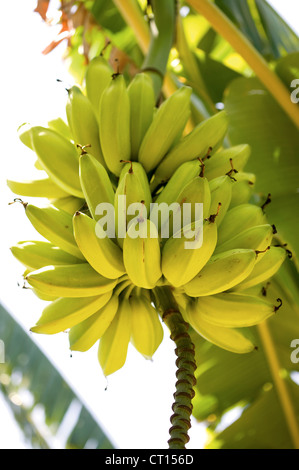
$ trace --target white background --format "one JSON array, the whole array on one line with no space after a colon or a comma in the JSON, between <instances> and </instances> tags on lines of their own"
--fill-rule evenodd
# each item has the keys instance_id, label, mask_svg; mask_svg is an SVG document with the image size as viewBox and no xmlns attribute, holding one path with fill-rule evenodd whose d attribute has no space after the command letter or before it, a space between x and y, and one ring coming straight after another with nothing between
<instances>
[{"instance_id":1,"label":"white background","mask_svg":"<svg viewBox=\"0 0 299 470\"><path fill-rule=\"evenodd\" d=\"M43 125L49 120L60 116L64 117L66 97L65 86L56 82L57 78L64 80L68 85L72 82L61 59L64 48L63 44L46 57L40 53L53 39L53 29L47 27L34 11L36 0L1 1L1 16L0 39L1 49L0 100L0 150L1 160L0 183L1 187L0 200L0 301L15 317L28 332L39 317L44 304L29 291L18 288L18 282L22 283L22 266L11 255L9 247L18 241L39 238L27 219L21 204L7 205L15 197L6 186L6 179L21 179L32 176L34 159L30 151L19 142L16 131L22 122ZM103 375L97 361L97 351L94 347L87 353L73 353L71 359L66 334L51 336L31 335L60 371L98 419L100 424L118 449L166 449L175 381L174 346L165 329L165 339L150 363L144 359L130 346L126 364L121 370L106 379ZM0 448L5 449L29 448L4 401L0 395ZM299 5L293 0L269 1L298 33ZM188 449L202 447L206 438L204 427L193 421ZM71 415L52 442L53 447L62 448L78 410L74 409Z\"/></svg>"}]
</instances>

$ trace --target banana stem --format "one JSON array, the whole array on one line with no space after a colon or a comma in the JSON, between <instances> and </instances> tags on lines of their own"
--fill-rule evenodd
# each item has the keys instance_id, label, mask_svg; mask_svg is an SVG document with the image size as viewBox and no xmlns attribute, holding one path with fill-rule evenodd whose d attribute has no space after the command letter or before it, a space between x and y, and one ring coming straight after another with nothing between
<instances>
[{"instance_id":1,"label":"banana stem","mask_svg":"<svg viewBox=\"0 0 299 470\"><path fill-rule=\"evenodd\" d=\"M299 107L291 101L289 92L283 83L279 78L269 67L267 63L264 59L246 38L220 9L215 4L208 0L186 0L197 12L201 14L209 21L211 25L223 38L227 40L236 51L241 55L275 99L297 127L299 129Z\"/></svg>"},{"instance_id":2,"label":"banana stem","mask_svg":"<svg viewBox=\"0 0 299 470\"><path fill-rule=\"evenodd\" d=\"M192 401L194 394L193 388L196 382L194 373L196 369L196 364L194 358L194 346L188 333L188 329L189 325L184 321L173 296L170 287L156 287L154 293L158 307L162 314L162 319L168 327L171 333L170 338L175 342L176 346L175 353L177 356L176 364L178 369L176 373L177 381L175 385L176 389L174 396L175 401L172 406L173 414L170 419L171 427L169 430L170 438L168 441L169 449L185 449L185 445L189 440L188 431L191 427Z\"/></svg>"}]
</instances>

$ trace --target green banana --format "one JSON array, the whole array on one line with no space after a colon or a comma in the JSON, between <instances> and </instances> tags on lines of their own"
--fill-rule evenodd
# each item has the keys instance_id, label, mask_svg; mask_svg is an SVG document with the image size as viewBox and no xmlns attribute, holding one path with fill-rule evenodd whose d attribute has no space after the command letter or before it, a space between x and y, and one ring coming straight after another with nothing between
<instances>
[{"instance_id":1,"label":"green banana","mask_svg":"<svg viewBox=\"0 0 299 470\"><path fill-rule=\"evenodd\" d=\"M65 191L60 187L49 177L45 177L45 178L21 181L7 180L7 184L11 191L16 194L23 196L30 197L43 197L51 199L52 198L61 198L69 196L69 193Z\"/></svg>"},{"instance_id":2,"label":"green banana","mask_svg":"<svg viewBox=\"0 0 299 470\"><path fill-rule=\"evenodd\" d=\"M79 177L79 166L77 149L72 143L53 130L37 126L32 128L31 127L32 144L40 162L45 170L55 183L66 192L77 197L82 198L83 194L81 189Z\"/></svg>"},{"instance_id":3,"label":"green banana","mask_svg":"<svg viewBox=\"0 0 299 470\"><path fill-rule=\"evenodd\" d=\"M186 249L186 239L183 232L189 227L185 227L179 234L174 234L171 238L166 241L162 251L162 272L165 277L172 286L177 287L183 286L196 276L208 261L213 254L217 241L217 225L212 222L206 221L203 223L202 236L202 245L198 247L195 246L193 249ZM194 223L190 225L190 234L187 236L193 235L193 238L187 239L193 243L200 239Z\"/></svg>"},{"instance_id":4,"label":"green banana","mask_svg":"<svg viewBox=\"0 0 299 470\"><path fill-rule=\"evenodd\" d=\"M264 224L251 227L237 234L222 244L218 244L215 250L215 254L216 254L233 249L243 248L246 249L251 249L259 251L265 251L271 243L273 235L273 227L268 224ZM262 252L258 257L259 261L263 254Z\"/></svg>"},{"instance_id":5,"label":"green banana","mask_svg":"<svg viewBox=\"0 0 299 470\"><path fill-rule=\"evenodd\" d=\"M48 127L53 130L60 134L67 139L71 141L73 138L71 131L71 129L69 127L61 117L48 121Z\"/></svg>"},{"instance_id":6,"label":"green banana","mask_svg":"<svg viewBox=\"0 0 299 470\"><path fill-rule=\"evenodd\" d=\"M210 213L213 214L217 213L216 223L218 227L221 225L230 206L232 194L232 183L229 177L225 175L213 179L209 182L211 195Z\"/></svg>"},{"instance_id":7,"label":"green banana","mask_svg":"<svg viewBox=\"0 0 299 470\"><path fill-rule=\"evenodd\" d=\"M232 288L236 286L249 276L252 272L254 268L256 259L256 254L254 250L246 249L240 249L236 250L232 250L212 256L210 259L197 276L184 286L184 290L186 294L192 297L197 297L217 294Z\"/></svg>"},{"instance_id":8,"label":"green banana","mask_svg":"<svg viewBox=\"0 0 299 470\"><path fill-rule=\"evenodd\" d=\"M117 176L120 175L122 168L121 160L131 160L130 127L130 103L125 81L123 75L115 74L110 83L103 93L100 104L100 117L99 121L100 135L100 139L105 162L109 170Z\"/></svg>"},{"instance_id":9,"label":"green banana","mask_svg":"<svg viewBox=\"0 0 299 470\"><path fill-rule=\"evenodd\" d=\"M145 73L137 73L128 87L128 94L130 102L130 124L131 146L131 159L137 160L140 147L146 133L153 120L155 104L155 97L151 78Z\"/></svg>"},{"instance_id":10,"label":"green banana","mask_svg":"<svg viewBox=\"0 0 299 470\"><path fill-rule=\"evenodd\" d=\"M151 289L156 285L162 274L161 270L160 249L158 238L158 233L155 225L148 219L144 219L140 218L136 225L132 224L129 228L123 244L123 258L126 271L132 283L139 287L147 289Z\"/></svg>"},{"instance_id":11,"label":"green banana","mask_svg":"<svg viewBox=\"0 0 299 470\"><path fill-rule=\"evenodd\" d=\"M192 91L190 87L183 86L166 99L158 109L154 116L153 120L142 141L139 151L138 160L144 167L147 173L156 168L173 144L178 134L186 124L191 113L190 106L190 99Z\"/></svg>"},{"instance_id":12,"label":"green banana","mask_svg":"<svg viewBox=\"0 0 299 470\"><path fill-rule=\"evenodd\" d=\"M113 295L106 304L95 313L70 329L69 334L70 349L83 352L88 350L102 337L114 318L118 309L119 301L118 296Z\"/></svg>"},{"instance_id":13,"label":"green banana","mask_svg":"<svg viewBox=\"0 0 299 470\"><path fill-rule=\"evenodd\" d=\"M68 101L66 107L66 112L69 126L72 132L73 137L76 144L82 146L89 146L88 152L95 157L101 164L105 165L100 143L98 123L91 104L89 100L76 85L68 90Z\"/></svg>"},{"instance_id":14,"label":"green banana","mask_svg":"<svg viewBox=\"0 0 299 470\"><path fill-rule=\"evenodd\" d=\"M21 142L27 147L31 150L35 150L33 148L31 136L31 127L28 123L24 123L20 125L17 130L18 136Z\"/></svg>"},{"instance_id":15,"label":"green banana","mask_svg":"<svg viewBox=\"0 0 299 470\"><path fill-rule=\"evenodd\" d=\"M234 176L235 180L236 180L232 186L232 197L231 201L230 208L232 208L245 203L248 203L253 193L254 186L256 179L255 175L253 173L239 172Z\"/></svg>"},{"instance_id":16,"label":"green banana","mask_svg":"<svg viewBox=\"0 0 299 470\"><path fill-rule=\"evenodd\" d=\"M85 79L85 84L87 96L91 103L95 114L98 120L99 116L100 101L104 91L110 83L113 72L112 68L104 57L100 55L100 56L93 58L89 63L86 70Z\"/></svg>"},{"instance_id":17,"label":"green banana","mask_svg":"<svg viewBox=\"0 0 299 470\"><path fill-rule=\"evenodd\" d=\"M224 175L229 173L233 168L239 172L244 168L250 156L251 150L250 146L247 144L242 144L225 149L220 150L213 155L212 157L205 160L205 176L210 180Z\"/></svg>"},{"instance_id":18,"label":"green banana","mask_svg":"<svg viewBox=\"0 0 299 470\"><path fill-rule=\"evenodd\" d=\"M87 263L79 264L57 266L48 266L32 272L28 274L25 278L31 286L47 294L59 297L86 297L100 295L110 291L115 287L117 280L112 280L105 278L98 273Z\"/></svg>"},{"instance_id":19,"label":"green banana","mask_svg":"<svg viewBox=\"0 0 299 470\"><path fill-rule=\"evenodd\" d=\"M182 163L199 158L204 158L209 152L209 154L213 153L222 142L227 131L228 125L227 117L225 112L221 110L221 112L197 125L189 134L179 141L177 145L173 147L167 155L162 161L155 172L155 180L153 182L156 188L160 183L168 180L174 172Z\"/></svg>"},{"instance_id":20,"label":"green banana","mask_svg":"<svg viewBox=\"0 0 299 470\"><path fill-rule=\"evenodd\" d=\"M101 275L110 279L115 279L125 274L125 270L123 262L122 250L107 236L105 236L102 226L93 219L82 213L76 212L73 218L73 224L75 240L82 253L91 266ZM101 237L100 239L95 231L101 231Z\"/></svg>"},{"instance_id":21,"label":"green banana","mask_svg":"<svg viewBox=\"0 0 299 470\"><path fill-rule=\"evenodd\" d=\"M80 264L84 261L62 250L56 246L50 243L42 241L19 241L16 245L11 247L10 249L15 258L28 268L34 270L39 269L45 266L54 265Z\"/></svg>"},{"instance_id":22,"label":"green banana","mask_svg":"<svg viewBox=\"0 0 299 470\"><path fill-rule=\"evenodd\" d=\"M40 318L37 322L35 326L30 329L32 332L44 334L55 334L66 330L82 322L106 305L112 295L112 290L99 296L76 298L59 298L55 300L50 304L45 307Z\"/></svg>"},{"instance_id":23,"label":"green banana","mask_svg":"<svg viewBox=\"0 0 299 470\"><path fill-rule=\"evenodd\" d=\"M85 206L85 200L83 199L77 198L73 196L69 196L67 197L60 198L56 199L53 199L50 201L52 205L58 209L64 210L66 212L72 215L77 211L83 209Z\"/></svg>"}]
</instances>

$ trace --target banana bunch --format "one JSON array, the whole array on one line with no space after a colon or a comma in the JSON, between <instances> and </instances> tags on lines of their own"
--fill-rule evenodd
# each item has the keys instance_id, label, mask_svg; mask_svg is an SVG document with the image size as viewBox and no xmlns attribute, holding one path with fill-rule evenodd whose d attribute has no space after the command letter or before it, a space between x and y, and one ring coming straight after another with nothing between
<instances>
[{"instance_id":1,"label":"banana bunch","mask_svg":"<svg viewBox=\"0 0 299 470\"><path fill-rule=\"evenodd\" d=\"M114 72L102 56L92 61L87 69L85 86L86 94L78 87L72 87L68 92L66 107L67 123L60 118L48 122L48 127L21 126L19 132L20 140L36 154L36 168L43 173L40 178L28 181L8 180L7 184L18 197L13 201L22 203L27 218L45 241L22 241L11 248L12 253L25 267L24 278L36 296L48 302L32 331L44 334L54 334L67 330L71 350L86 351L98 343L98 359L105 375L112 374L125 364L129 343L146 358L152 357L163 339L163 329L155 302L155 286L170 288L184 318L199 335L220 347L238 353L251 352L255 347L248 333L248 328L266 319L278 310L280 303L273 305L262 295L252 295L252 287L260 289L277 272L288 252L275 242L276 228L268 223L264 209L250 202L256 176L243 171L251 152L247 144L225 148L223 143L228 127L227 115L223 111L195 126L187 135L185 129L190 113L191 88L183 85L157 108L151 78L145 73L138 73L128 85L123 75ZM21 200L21 196L42 198L43 206Z\"/></svg>"}]
</instances>

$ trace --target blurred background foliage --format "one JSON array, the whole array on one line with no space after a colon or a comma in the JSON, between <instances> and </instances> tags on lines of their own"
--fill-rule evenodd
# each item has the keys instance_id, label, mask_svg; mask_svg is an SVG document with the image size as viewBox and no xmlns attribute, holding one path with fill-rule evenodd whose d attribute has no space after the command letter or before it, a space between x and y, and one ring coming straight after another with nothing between
<instances>
[{"instance_id":1,"label":"blurred background foliage","mask_svg":"<svg viewBox=\"0 0 299 470\"><path fill-rule=\"evenodd\" d=\"M218 32L204 15L198 12L199 0L177 2L176 28L160 99L168 96L183 83L192 86L192 126L222 109L226 109L229 117L228 146L248 142L253 150L245 171L256 173L256 181L252 202L261 205L271 194L271 202L266 209L268 220L277 227L277 244L285 244L290 257L262 294L274 299L281 298L284 304L275 316L260 326L248 329L248 335L254 335L258 350L241 356L223 350L192 334L196 347L197 381L193 415L205 424L211 433L207 448L299 448L299 353L297 362L291 360L292 340L299 337L299 221L298 216L299 194L298 184L299 168L299 106L293 102L293 114L288 113L289 103L285 107L273 92L270 79L266 85L263 78L238 50L238 44ZM64 58L66 66L75 80L83 86L86 66L92 58L103 52L114 68L122 72L128 82L142 68L155 23L154 2L143 0L61 0L59 10L59 32L42 52L47 55L61 42L67 42ZM81 403L59 374L20 328L14 319L2 309L0 335L9 345L7 370L1 376L1 388L25 433L37 447L49 447L47 440L35 427L31 417L33 407L40 403L44 408L45 421L55 433L73 401ZM299 78L299 38L265 0L216 0L210 2L221 16L220 29L231 25L257 56L257 64L262 64L272 73L273 83L277 80L290 100L292 79ZM97 448L112 448L111 444L83 404L81 412L67 443L68 447L84 448L89 439L95 440ZM12 399L22 386L30 390L34 401L30 408L16 408ZM50 28L58 24L48 16L49 0L37 0L36 11ZM47 373L48 386L46 391L40 378ZM13 379L17 370L21 375L16 385ZM53 386L58 392L53 396ZM36 369L36 362L42 365Z\"/></svg>"}]
</instances>

